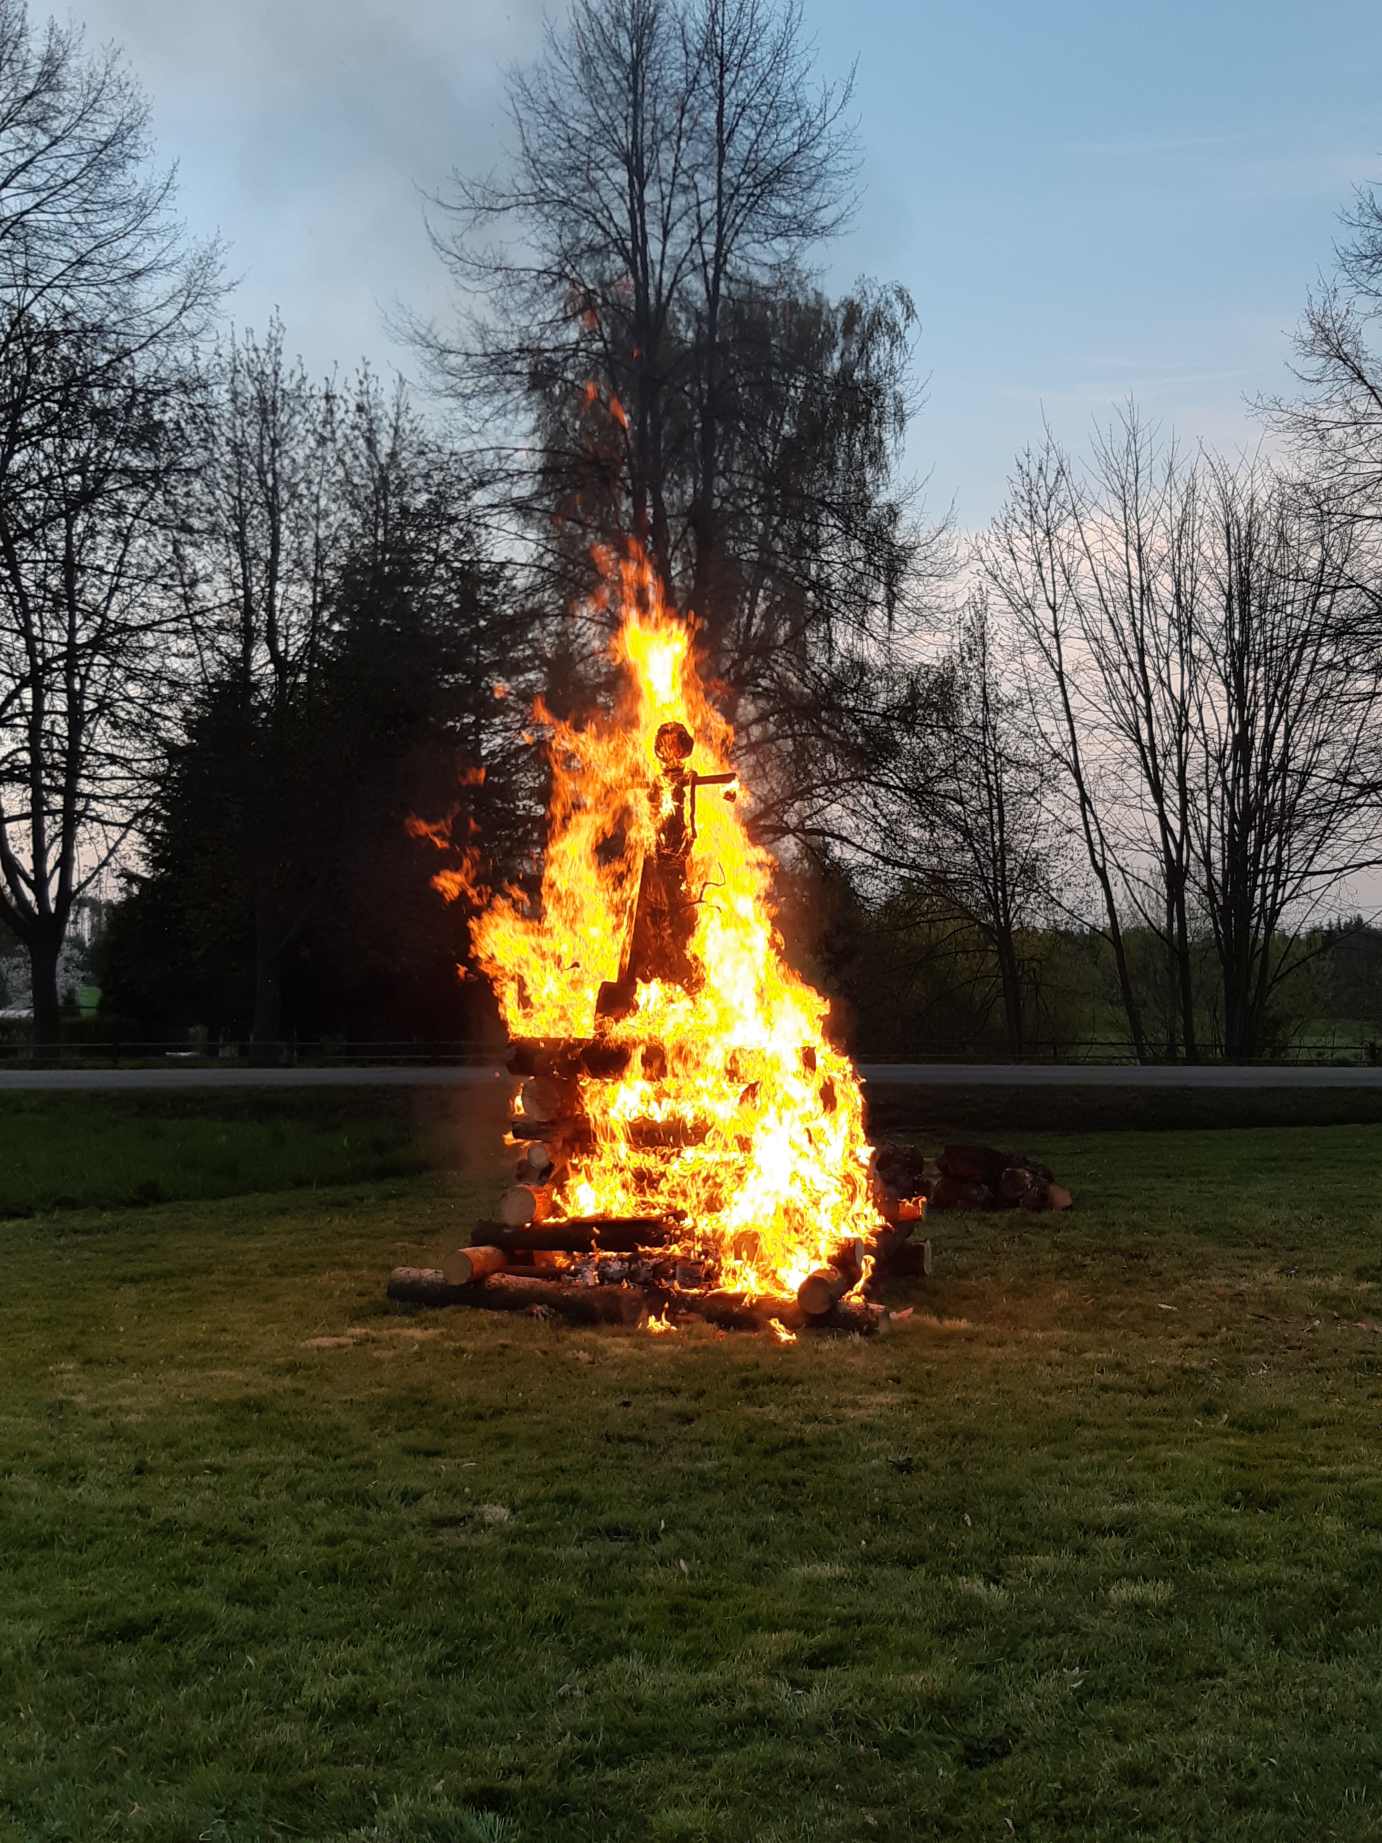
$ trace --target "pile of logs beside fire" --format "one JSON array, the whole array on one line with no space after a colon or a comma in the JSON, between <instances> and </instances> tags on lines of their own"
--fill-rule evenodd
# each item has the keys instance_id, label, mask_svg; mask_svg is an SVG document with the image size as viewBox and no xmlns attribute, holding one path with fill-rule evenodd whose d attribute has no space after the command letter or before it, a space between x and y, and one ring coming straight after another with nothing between
<instances>
[{"instance_id":1,"label":"pile of logs beside fire","mask_svg":"<svg viewBox=\"0 0 1382 1843\"><path fill-rule=\"evenodd\" d=\"M905 1142L879 1145L875 1163L878 1181L886 1193L924 1198L928 1211L1018 1209L1030 1212L1063 1211L1073 1207L1072 1193L1056 1181L1050 1169L1030 1154L1003 1151L982 1145L948 1145L933 1159Z\"/></svg>"},{"instance_id":2,"label":"pile of logs beside fire","mask_svg":"<svg viewBox=\"0 0 1382 1843\"><path fill-rule=\"evenodd\" d=\"M874 1187L881 1220L872 1238L847 1242L802 1282L794 1299L744 1294L719 1287L713 1262L688 1257L689 1224L658 1216L552 1217L552 1184L572 1151L589 1142L590 1127L580 1113L579 1078L608 1079L623 1073L631 1052L613 1044L518 1043L509 1056L510 1072L524 1078L505 1142L519 1153L513 1181L499 1199L496 1216L473 1226L468 1244L452 1250L438 1268L397 1268L389 1279L388 1297L400 1303L534 1313L589 1324L702 1320L720 1328L870 1335L886 1329L888 1313L874 1298L862 1296L861 1282L868 1276L868 1291L889 1274L928 1275L931 1267L930 1242L917 1233L926 1207L918 1195L895 1190L881 1173ZM634 1125L630 1140L641 1151L673 1150L687 1141L686 1129L647 1123ZM650 1073L646 1047L642 1069Z\"/></svg>"}]
</instances>

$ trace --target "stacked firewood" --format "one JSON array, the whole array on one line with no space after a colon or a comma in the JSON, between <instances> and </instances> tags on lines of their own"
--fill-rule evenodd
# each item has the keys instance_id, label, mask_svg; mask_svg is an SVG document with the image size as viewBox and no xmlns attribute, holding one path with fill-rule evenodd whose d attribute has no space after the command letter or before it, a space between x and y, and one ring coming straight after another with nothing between
<instances>
[{"instance_id":1,"label":"stacked firewood","mask_svg":"<svg viewBox=\"0 0 1382 1843\"><path fill-rule=\"evenodd\" d=\"M1004 1151L983 1145L946 1145L937 1158L928 1156L911 1144L888 1143L879 1147L875 1160L880 1183L895 1193L922 1197L930 1211L1020 1209L1030 1212L1063 1211L1072 1208L1073 1194L1057 1182L1050 1168L1030 1154Z\"/></svg>"},{"instance_id":2,"label":"stacked firewood","mask_svg":"<svg viewBox=\"0 0 1382 1843\"><path fill-rule=\"evenodd\" d=\"M870 1241L848 1241L803 1281L794 1300L734 1292L720 1287L714 1259L690 1257L685 1250L696 1242L691 1225L670 1216L628 1215L560 1216L554 1208L554 1187L571 1155L590 1143L591 1130L580 1101L580 1081L618 1078L630 1063L629 1048L598 1042L522 1042L510 1052L509 1069L522 1080L504 1143L517 1155L513 1182L500 1194L494 1218L475 1223L468 1243L451 1251L437 1268L397 1268L390 1278L389 1297L402 1303L527 1312L585 1323L670 1323L687 1316L722 1327L869 1334L884 1330L888 1313L875 1300L861 1296L864 1283L894 1272L930 1273L930 1245L915 1232L924 1218L925 1202L874 1182L882 1222ZM669 1155L696 1138L687 1127L647 1122L633 1125L629 1143L642 1155ZM645 1046L642 1069L655 1075L656 1063Z\"/></svg>"}]
</instances>

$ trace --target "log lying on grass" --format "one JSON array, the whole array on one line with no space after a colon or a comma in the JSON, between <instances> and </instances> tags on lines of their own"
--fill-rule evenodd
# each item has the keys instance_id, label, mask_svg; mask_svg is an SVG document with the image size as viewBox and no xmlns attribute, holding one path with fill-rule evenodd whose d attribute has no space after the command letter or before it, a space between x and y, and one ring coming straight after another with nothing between
<instances>
[{"instance_id":1,"label":"log lying on grass","mask_svg":"<svg viewBox=\"0 0 1382 1843\"><path fill-rule=\"evenodd\" d=\"M470 1285L459 1285L448 1281L443 1269L431 1268L398 1267L391 1272L386 1295L396 1302L437 1307L469 1303L477 1288Z\"/></svg>"},{"instance_id":2,"label":"log lying on grass","mask_svg":"<svg viewBox=\"0 0 1382 1843\"><path fill-rule=\"evenodd\" d=\"M466 1286L506 1269L509 1264L508 1255L503 1249L490 1245L475 1245L458 1249L447 1255L443 1261L442 1272L448 1284L454 1286Z\"/></svg>"},{"instance_id":3,"label":"log lying on grass","mask_svg":"<svg viewBox=\"0 0 1382 1843\"><path fill-rule=\"evenodd\" d=\"M487 1310L550 1313L578 1323L637 1324L649 1312L649 1298L641 1289L629 1287L585 1287L505 1272L494 1272L475 1284L457 1285L448 1282L442 1269L395 1268L390 1278L387 1295L396 1302L436 1306L466 1306Z\"/></svg>"}]
</instances>

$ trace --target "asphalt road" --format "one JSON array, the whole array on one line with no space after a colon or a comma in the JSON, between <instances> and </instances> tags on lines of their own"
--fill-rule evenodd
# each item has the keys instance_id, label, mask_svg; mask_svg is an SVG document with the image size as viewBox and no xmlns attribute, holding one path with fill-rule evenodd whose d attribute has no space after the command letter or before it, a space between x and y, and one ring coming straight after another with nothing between
<instances>
[{"instance_id":1,"label":"asphalt road","mask_svg":"<svg viewBox=\"0 0 1382 1843\"><path fill-rule=\"evenodd\" d=\"M918 1064L861 1065L862 1074L877 1085L1189 1088L1382 1088L1382 1068L1299 1066L1219 1066L1180 1067L1084 1065ZM45 1070L0 1069L0 1090L108 1090L219 1088L471 1086L493 1082L499 1075L494 1067L403 1066L261 1069L238 1067L218 1068L59 1069Z\"/></svg>"}]
</instances>

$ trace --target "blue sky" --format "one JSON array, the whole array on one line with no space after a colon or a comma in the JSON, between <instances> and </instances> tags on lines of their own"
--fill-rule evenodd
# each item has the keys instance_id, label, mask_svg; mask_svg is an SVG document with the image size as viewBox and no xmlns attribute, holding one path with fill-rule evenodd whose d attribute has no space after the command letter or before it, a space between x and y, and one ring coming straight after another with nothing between
<instances>
[{"instance_id":1,"label":"blue sky","mask_svg":"<svg viewBox=\"0 0 1382 1843\"><path fill-rule=\"evenodd\" d=\"M1043 413L1073 443L1129 395L1184 438L1237 447L1258 439L1246 399L1288 386L1289 333L1314 277L1330 263L1338 211L1357 182L1382 180L1382 8L1373 1L1119 5L1115 0L906 5L897 0L805 1L823 72L838 76L855 59L866 194L855 226L828 254L827 280L841 286L861 272L905 283L921 314L918 366L931 379L908 459L931 478L930 503L973 528L997 509L1014 453L1039 433ZM95 37L120 39L151 93L162 151L180 160L184 211L194 228L224 232L241 285L235 314L257 325L279 304L293 342L315 366L367 354L384 368L408 360L389 343L381 313L396 297L429 309L444 304L445 282L425 240L416 188L439 185L450 166L486 168L502 150L501 70L537 44L542 10L535 0L491 7L469 0L91 0L74 10Z\"/></svg>"}]
</instances>

